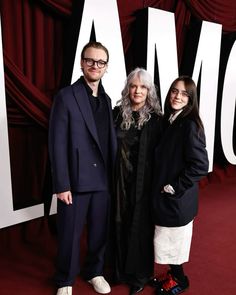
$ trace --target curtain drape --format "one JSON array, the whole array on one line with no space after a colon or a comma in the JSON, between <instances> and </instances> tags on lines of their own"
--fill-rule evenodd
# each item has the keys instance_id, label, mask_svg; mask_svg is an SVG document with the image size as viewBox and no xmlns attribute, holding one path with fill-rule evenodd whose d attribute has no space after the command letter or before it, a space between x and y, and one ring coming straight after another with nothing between
<instances>
[{"instance_id":1,"label":"curtain drape","mask_svg":"<svg viewBox=\"0 0 236 295\"><path fill-rule=\"evenodd\" d=\"M58 88L60 81L62 68L63 46L63 25L67 22L65 18L53 13L49 14L45 7L40 6L40 0L36 5L29 1L6 0L1 2L1 13L4 59L6 83L6 90L8 98L20 113L24 113L25 119L29 118L41 126L47 129L47 123L50 110L51 98L54 93ZM17 111L9 113L9 125L13 121ZM58 12L62 13L70 5L64 6L61 5L61 11L58 7ZM60 1L43 1L44 5L48 2L50 6ZM71 3L71 1L64 1L64 3Z\"/></svg>"},{"instance_id":2,"label":"curtain drape","mask_svg":"<svg viewBox=\"0 0 236 295\"><path fill-rule=\"evenodd\" d=\"M50 178L47 147L47 134L49 114L53 96L60 86L63 63L63 54L65 39L65 32L64 28L70 19L72 4L72 0L56 1L2 0L0 3L5 76L5 80L8 122L13 198L15 209L41 202L45 199L45 192L50 193Z\"/></svg>"},{"instance_id":3,"label":"curtain drape","mask_svg":"<svg viewBox=\"0 0 236 295\"><path fill-rule=\"evenodd\" d=\"M73 0L38 0L40 1L48 7L46 8L50 8L52 9L56 12L63 15L70 16L72 11L72 4Z\"/></svg>"},{"instance_id":4,"label":"curtain drape","mask_svg":"<svg viewBox=\"0 0 236 295\"><path fill-rule=\"evenodd\" d=\"M215 22L221 24L224 32L235 32L236 30L236 1L234 0L229 0L225 1L217 0L211 1L213 0L185 0L185 1L189 8L192 13L198 18L202 20L213 22Z\"/></svg>"}]
</instances>

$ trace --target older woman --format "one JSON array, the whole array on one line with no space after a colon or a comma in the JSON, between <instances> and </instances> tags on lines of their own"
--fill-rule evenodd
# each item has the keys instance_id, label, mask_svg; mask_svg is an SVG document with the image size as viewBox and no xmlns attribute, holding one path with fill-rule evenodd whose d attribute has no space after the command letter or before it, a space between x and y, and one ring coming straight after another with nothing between
<instances>
[{"instance_id":1,"label":"older woman","mask_svg":"<svg viewBox=\"0 0 236 295\"><path fill-rule=\"evenodd\" d=\"M118 101L118 105L114 109L114 120L117 132L118 146L118 152L116 168L115 190L116 202L115 206L116 228L116 244L117 248L116 257L116 272L118 280L127 283L130 287L130 294L135 294L143 290L145 284L149 281L153 274L153 239L154 227L151 219L150 196L150 187L151 183L154 148L159 140L161 129L161 114L159 100L156 93L156 89L151 77L147 71L141 68L137 68L128 75L122 94L122 98Z\"/></svg>"}]
</instances>

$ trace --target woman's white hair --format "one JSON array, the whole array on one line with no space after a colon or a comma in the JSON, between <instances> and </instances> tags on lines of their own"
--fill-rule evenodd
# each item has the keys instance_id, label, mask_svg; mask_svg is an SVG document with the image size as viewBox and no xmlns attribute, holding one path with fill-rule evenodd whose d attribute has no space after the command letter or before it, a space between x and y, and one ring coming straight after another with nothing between
<instances>
[{"instance_id":1,"label":"woman's white hair","mask_svg":"<svg viewBox=\"0 0 236 295\"><path fill-rule=\"evenodd\" d=\"M151 76L145 69L138 67L131 71L126 80L124 88L121 93L122 97L116 104L120 105L123 121L122 119L121 128L124 130L128 130L131 125L135 123L134 119L132 115L132 106L129 94L130 86L135 78L139 78L141 83L146 87L148 91L146 100L144 105L139 111L138 109L139 114L139 118L137 124L138 129L141 129L144 124L149 120L153 112L161 116L161 110L158 96L157 95L156 88Z\"/></svg>"}]
</instances>

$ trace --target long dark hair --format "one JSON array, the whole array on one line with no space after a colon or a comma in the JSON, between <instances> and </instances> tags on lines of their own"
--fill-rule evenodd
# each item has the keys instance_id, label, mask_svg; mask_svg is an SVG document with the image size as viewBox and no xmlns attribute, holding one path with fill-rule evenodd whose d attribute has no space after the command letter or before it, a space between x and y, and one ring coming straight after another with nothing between
<instances>
[{"instance_id":1,"label":"long dark hair","mask_svg":"<svg viewBox=\"0 0 236 295\"><path fill-rule=\"evenodd\" d=\"M197 88L195 82L188 76L180 76L172 82L167 94L164 107L164 117L169 118L169 117L173 112L173 110L170 103L171 91L176 86L177 82L182 81L184 84L189 98L188 103L180 114L179 116L183 118L188 116L191 119L196 122L197 126L198 126L199 130L203 130L204 128L202 121L199 115Z\"/></svg>"}]
</instances>

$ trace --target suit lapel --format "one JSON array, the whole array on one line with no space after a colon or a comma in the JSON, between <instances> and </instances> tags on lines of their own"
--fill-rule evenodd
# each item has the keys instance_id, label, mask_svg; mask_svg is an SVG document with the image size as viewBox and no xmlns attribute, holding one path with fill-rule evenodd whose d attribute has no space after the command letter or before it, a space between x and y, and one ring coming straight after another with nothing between
<instances>
[{"instance_id":1,"label":"suit lapel","mask_svg":"<svg viewBox=\"0 0 236 295\"><path fill-rule=\"evenodd\" d=\"M94 118L89 100L85 87L80 83L76 82L72 87L73 87L73 92L74 94L80 110L81 112L88 129L93 137L97 143L100 149L101 150L96 127Z\"/></svg>"}]
</instances>

